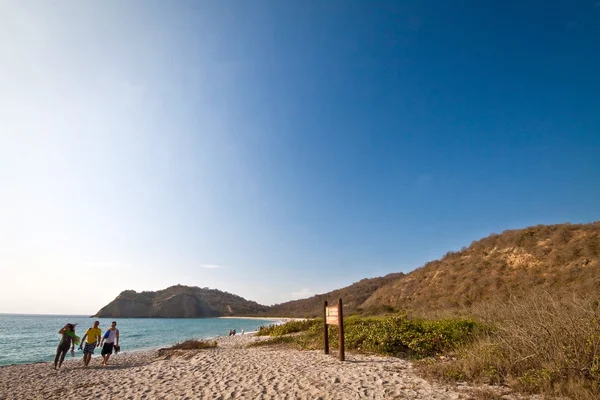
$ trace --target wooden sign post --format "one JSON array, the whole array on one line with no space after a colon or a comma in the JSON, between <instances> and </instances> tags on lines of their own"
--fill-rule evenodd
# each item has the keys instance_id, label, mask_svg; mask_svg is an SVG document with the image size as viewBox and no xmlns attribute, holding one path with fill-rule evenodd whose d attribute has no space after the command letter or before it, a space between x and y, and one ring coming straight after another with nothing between
<instances>
[{"instance_id":1,"label":"wooden sign post","mask_svg":"<svg viewBox=\"0 0 600 400\"><path fill-rule=\"evenodd\" d=\"M324 353L329 355L328 327L328 325L337 325L339 329L339 358L341 361L345 361L344 340L343 315L342 300L340 297L337 306L328 306L327 300L324 303Z\"/></svg>"}]
</instances>

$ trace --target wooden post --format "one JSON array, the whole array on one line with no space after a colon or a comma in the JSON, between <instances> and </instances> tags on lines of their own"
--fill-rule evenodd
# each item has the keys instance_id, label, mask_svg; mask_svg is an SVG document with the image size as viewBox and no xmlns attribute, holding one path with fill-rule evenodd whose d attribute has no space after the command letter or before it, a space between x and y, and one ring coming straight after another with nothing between
<instances>
[{"instance_id":1,"label":"wooden post","mask_svg":"<svg viewBox=\"0 0 600 400\"><path fill-rule=\"evenodd\" d=\"M344 341L344 335L343 316L342 299L340 298L338 302L338 317L339 339L339 357L340 361L344 361L345 360Z\"/></svg>"},{"instance_id":2,"label":"wooden post","mask_svg":"<svg viewBox=\"0 0 600 400\"><path fill-rule=\"evenodd\" d=\"M326 300L324 303L324 354L329 354L328 329L327 318L327 309L328 303Z\"/></svg>"}]
</instances>

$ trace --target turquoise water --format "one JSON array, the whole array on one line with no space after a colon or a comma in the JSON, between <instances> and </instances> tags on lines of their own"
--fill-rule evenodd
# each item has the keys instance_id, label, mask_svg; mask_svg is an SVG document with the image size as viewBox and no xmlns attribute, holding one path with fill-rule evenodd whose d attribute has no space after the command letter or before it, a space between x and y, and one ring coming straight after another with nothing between
<instances>
[{"instance_id":1,"label":"turquoise water","mask_svg":"<svg viewBox=\"0 0 600 400\"><path fill-rule=\"evenodd\" d=\"M57 331L67 323L77 323L76 332L78 336L83 337L85 330L91 326L96 319L83 316L35 315L22 315L0 314L0 365L17 364L49 361L53 360L60 337ZM120 335L120 344L122 352L163 347L183 340L199 338L204 339L227 335L230 329L235 329L239 335L242 329L246 332L256 331L260 326L272 324L272 320L203 318L195 319L122 319L116 319ZM99 318L100 326L104 332L113 319ZM70 353L66 359L81 358L83 354L77 347L73 358ZM94 357L99 356L100 350L96 349Z\"/></svg>"}]
</instances>

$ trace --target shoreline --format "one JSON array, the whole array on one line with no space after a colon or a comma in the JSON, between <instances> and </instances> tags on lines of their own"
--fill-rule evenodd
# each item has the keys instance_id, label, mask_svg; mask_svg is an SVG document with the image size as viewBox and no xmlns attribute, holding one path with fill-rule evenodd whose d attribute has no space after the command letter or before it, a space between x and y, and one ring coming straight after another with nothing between
<instances>
[{"instance_id":1,"label":"shoreline","mask_svg":"<svg viewBox=\"0 0 600 400\"><path fill-rule=\"evenodd\" d=\"M178 340L174 340L167 343L152 345L145 347L130 349L128 348L119 353L123 355L136 353L140 352L157 351L161 349L170 347L180 342L191 339L194 340L218 340L219 338L228 337L225 330L225 333L211 336L190 336L189 338ZM227 316L225 317L211 317L211 318L247 320L259 320L268 321L278 325L296 319L290 318L260 317L245 317ZM39 359L35 361L30 361L20 362L18 361L5 364L0 364L0 368L16 366L40 364L53 362L53 355L51 359ZM75 356L73 358L69 353L65 358L65 362L70 361L81 361L83 355L81 351L77 351ZM257 330L247 331L243 334L248 335L253 334L257 332ZM100 348L96 348L94 356L98 356L100 352ZM241 335L241 332L237 332L236 336Z\"/></svg>"},{"instance_id":2,"label":"shoreline","mask_svg":"<svg viewBox=\"0 0 600 400\"><path fill-rule=\"evenodd\" d=\"M152 353L164 349L168 349L180 342L175 342L161 346L146 347L142 348L124 351L119 352L121 356L134 355L138 353ZM249 331L242 334L237 332L235 336L223 335L201 338L194 338L188 340L212 341L216 341L218 342L223 339L232 338L240 336L245 336L252 337L259 331ZM36 361L32 362L16 363L0 365L0 369L9 367L44 364L50 364L54 361ZM78 354L78 358L74 358L68 355L65 358L64 363L81 362L83 354ZM99 359L99 354L100 348L96 348L93 359ZM118 356L120 355L113 354L113 357Z\"/></svg>"}]
</instances>

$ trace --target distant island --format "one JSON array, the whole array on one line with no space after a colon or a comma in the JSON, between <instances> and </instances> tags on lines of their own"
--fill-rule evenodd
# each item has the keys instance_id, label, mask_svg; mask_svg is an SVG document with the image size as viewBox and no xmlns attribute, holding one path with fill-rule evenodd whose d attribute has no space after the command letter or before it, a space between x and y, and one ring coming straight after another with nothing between
<instances>
[{"instance_id":1,"label":"distant island","mask_svg":"<svg viewBox=\"0 0 600 400\"><path fill-rule=\"evenodd\" d=\"M304 299L266 306L220 290L179 285L155 292L124 291L97 313L96 317L155 317L186 318L232 316L262 316L319 317L324 300L333 302L342 297L346 314L379 314L398 311L455 310L498 299L506 299L511 296L525 296L534 291L543 290L557 295L596 292L600 291L600 222L585 224L542 225L490 235L456 252L449 252L439 260L433 261L407 274L396 273L381 277L364 279L347 287Z\"/></svg>"}]
</instances>

